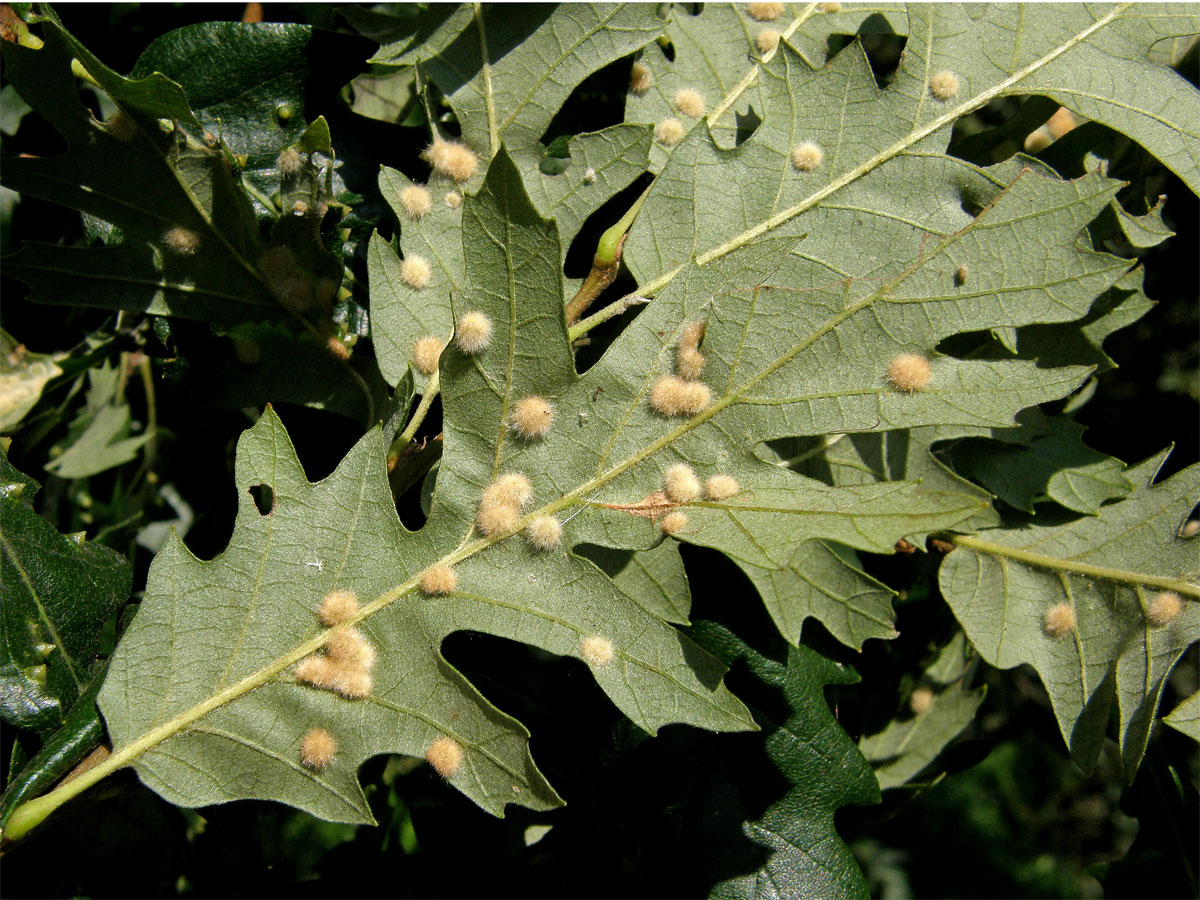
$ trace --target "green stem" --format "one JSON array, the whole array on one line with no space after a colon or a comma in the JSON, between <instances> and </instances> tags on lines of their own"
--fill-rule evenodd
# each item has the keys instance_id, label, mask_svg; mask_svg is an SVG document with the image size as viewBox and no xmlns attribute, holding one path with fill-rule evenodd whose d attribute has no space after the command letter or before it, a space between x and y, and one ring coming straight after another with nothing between
<instances>
[{"instance_id":1,"label":"green stem","mask_svg":"<svg viewBox=\"0 0 1200 900\"><path fill-rule=\"evenodd\" d=\"M281 212L272 199L264 194L244 176L242 178L242 185L244 190L260 202L266 209L278 217Z\"/></svg>"},{"instance_id":2,"label":"green stem","mask_svg":"<svg viewBox=\"0 0 1200 900\"><path fill-rule=\"evenodd\" d=\"M605 231L598 242L595 259L607 263L618 262L623 239L631 227L654 183L652 182L619 221Z\"/></svg>"},{"instance_id":3,"label":"green stem","mask_svg":"<svg viewBox=\"0 0 1200 900\"><path fill-rule=\"evenodd\" d=\"M404 430L394 443L393 448L401 449L411 443L416 432L424 420L434 400L440 392L440 372L435 371L428 380L421 400L412 418Z\"/></svg>"},{"instance_id":4,"label":"green stem","mask_svg":"<svg viewBox=\"0 0 1200 900\"><path fill-rule=\"evenodd\" d=\"M482 4L477 1L474 5L474 17L479 37L484 96L487 116L489 140L489 159L494 158L499 150L500 138L491 78L490 63L483 18Z\"/></svg>"},{"instance_id":5,"label":"green stem","mask_svg":"<svg viewBox=\"0 0 1200 900\"><path fill-rule=\"evenodd\" d=\"M966 548L978 553L1014 560L1031 567L1119 583L1152 587L1171 591L1200 600L1200 587L1183 579L1153 575L1080 562L1075 560L1057 558L988 541L976 536L945 534L938 537L958 546Z\"/></svg>"},{"instance_id":6,"label":"green stem","mask_svg":"<svg viewBox=\"0 0 1200 900\"><path fill-rule=\"evenodd\" d=\"M653 183L651 183L620 220L603 233L598 243L591 270L573 298L565 306L565 321L568 326L574 326L589 307L614 281L618 273L625 240ZM610 313L604 319L594 322L592 326L627 309L630 304L626 303L621 309Z\"/></svg>"},{"instance_id":7,"label":"green stem","mask_svg":"<svg viewBox=\"0 0 1200 900\"><path fill-rule=\"evenodd\" d=\"M595 327L612 318L623 313L631 307L649 302L649 298L641 296L635 293L631 293L608 305L589 317L570 326L568 332L569 341L573 342Z\"/></svg>"},{"instance_id":8,"label":"green stem","mask_svg":"<svg viewBox=\"0 0 1200 900\"><path fill-rule=\"evenodd\" d=\"M158 422L156 400L156 395L150 358L144 355L138 366L143 388L147 409L147 429L151 436L146 445L145 455L147 468L152 468L156 457L157 427Z\"/></svg>"}]
</instances>

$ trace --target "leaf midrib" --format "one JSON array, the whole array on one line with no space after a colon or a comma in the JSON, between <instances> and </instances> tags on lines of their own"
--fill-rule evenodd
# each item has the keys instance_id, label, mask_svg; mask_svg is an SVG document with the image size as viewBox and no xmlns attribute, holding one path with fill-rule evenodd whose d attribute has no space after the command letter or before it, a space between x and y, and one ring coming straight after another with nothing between
<instances>
[{"instance_id":1,"label":"leaf midrib","mask_svg":"<svg viewBox=\"0 0 1200 900\"><path fill-rule=\"evenodd\" d=\"M1182 578L1155 575L1082 562L1074 559L1065 559L989 541L974 535L947 535L942 538L978 554L1018 562L1028 567L1059 573L1062 577L1072 575L1136 586L1145 586L1171 590L1200 601L1200 587Z\"/></svg>"},{"instance_id":2,"label":"leaf midrib","mask_svg":"<svg viewBox=\"0 0 1200 900\"><path fill-rule=\"evenodd\" d=\"M1055 50L979 95L938 117L840 177L801 202L773 216L719 246L695 257L699 267L738 249L816 205L824 199L956 119L980 107L1079 44L1125 11L1131 4L1123 3ZM465 544L439 561L450 566L516 533L536 515L551 514L576 503L581 497L605 484L705 422L739 399L739 395L768 377L833 328L878 298L883 288L831 318L812 334L742 385L740 390L726 394L701 414L675 428L651 444L560 498L520 519L514 531ZM65 801L204 716L250 691L326 644L328 633L315 636L280 658L143 735L88 772L39 801L57 794ZM1185 582L1074 563L1074 571L1081 575L1094 571L1111 580L1167 586L1200 600L1200 589ZM365 606L347 625L364 620L414 589L419 579L419 573ZM962 546L984 548L1001 556L1027 553L956 534L951 539ZM642 294L654 294L685 267L680 266L639 289ZM1065 562L1029 553L1042 568L1067 569ZM247 265L236 252L232 255ZM896 280L908 275L908 268Z\"/></svg>"},{"instance_id":3,"label":"leaf midrib","mask_svg":"<svg viewBox=\"0 0 1200 900\"><path fill-rule=\"evenodd\" d=\"M1093 34L1124 13L1133 4L1125 3L1115 7L1091 25L1048 53L1007 78L929 121L879 153L838 177L800 202L771 216L720 245L695 256L695 263L701 267L736 250L812 208L826 198L852 183L954 121L980 108L1083 42ZM651 295L657 293L683 269L682 265L637 288L639 293Z\"/></svg>"}]
</instances>

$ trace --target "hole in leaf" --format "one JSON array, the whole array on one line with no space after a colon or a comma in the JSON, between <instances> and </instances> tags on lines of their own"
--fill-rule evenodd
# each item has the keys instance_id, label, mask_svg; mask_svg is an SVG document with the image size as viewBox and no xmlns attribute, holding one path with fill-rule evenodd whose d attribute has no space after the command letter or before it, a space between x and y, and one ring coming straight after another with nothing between
<instances>
[{"instance_id":1,"label":"hole in leaf","mask_svg":"<svg viewBox=\"0 0 1200 900\"><path fill-rule=\"evenodd\" d=\"M955 334L945 337L936 347L937 353L962 359L977 359L1000 360L1012 359L1013 355L1001 342L993 332L980 330Z\"/></svg>"},{"instance_id":2,"label":"hole in leaf","mask_svg":"<svg viewBox=\"0 0 1200 900\"><path fill-rule=\"evenodd\" d=\"M1178 533L1181 538L1188 539L1200 539L1200 503L1190 511L1181 525Z\"/></svg>"},{"instance_id":3,"label":"hole in leaf","mask_svg":"<svg viewBox=\"0 0 1200 900\"><path fill-rule=\"evenodd\" d=\"M962 117L955 122L948 153L978 165L989 165L1000 162L1023 150L1027 137L1045 123L1058 109L1058 104L1046 97L1010 97L996 98L982 108Z\"/></svg>"},{"instance_id":4,"label":"hole in leaf","mask_svg":"<svg viewBox=\"0 0 1200 900\"><path fill-rule=\"evenodd\" d=\"M249 487L249 492L260 514L265 516L273 513L274 499L274 492L270 485L262 484L256 484Z\"/></svg>"},{"instance_id":5,"label":"hole in leaf","mask_svg":"<svg viewBox=\"0 0 1200 900\"><path fill-rule=\"evenodd\" d=\"M876 12L862 21L856 34L831 34L827 39L827 62L851 44L857 37L860 41L879 88L885 88L893 79L906 45L906 38L895 34L886 18Z\"/></svg>"},{"instance_id":6,"label":"hole in leaf","mask_svg":"<svg viewBox=\"0 0 1200 900\"><path fill-rule=\"evenodd\" d=\"M625 101L633 58L624 56L585 78L572 92L551 120L538 143L542 158L539 167L543 174L551 176L562 174L572 164L567 142L575 135L597 131L623 122Z\"/></svg>"},{"instance_id":7,"label":"hole in leaf","mask_svg":"<svg viewBox=\"0 0 1200 900\"><path fill-rule=\"evenodd\" d=\"M745 112L735 112L736 129L735 134L735 146L740 146L753 135L761 123L761 118L751 105Z\"/></svg>"}]
</instances>

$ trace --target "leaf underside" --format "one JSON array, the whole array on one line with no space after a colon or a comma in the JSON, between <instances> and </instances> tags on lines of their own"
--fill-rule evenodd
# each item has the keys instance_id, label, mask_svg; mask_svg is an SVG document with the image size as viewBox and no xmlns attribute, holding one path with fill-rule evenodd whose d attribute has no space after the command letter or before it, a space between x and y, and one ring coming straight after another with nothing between
<instances>
[{"instance_id":1,"label":"leaf underside","mask_svg":"<svg viewBox=\"0 0 1200 900\"><path fill-rule=\"evenodd\" d=\"M990 530L946 556L939 574L941 590L974 645L988 662L1004 669L1027 662L1036 669L1049 694L1062 733L1077 763L1090 770L1102 745L1113 700L1117 702L1119 741L1130 778L1142 759L1167 675L1184 651L1200 637L1200 575L1194 543L1178 536L1200 493L1200 466L1192 466L1157 485L1150 482L1165 457L1164 453L1126 471L1136 488L1124 500L1104 506L1097 515L1064 525ZM1155 597L1168 589L1182 598L1182 609L1174 620L1158 626L1148 616ZM1073 610L1076 626L1058 638L1043 625L1048 609L1065 603ZM1153 579L1170 579L1178 582L1164 586Z\"/></svg>"},{"instance_id":2,"label":"leaf underside","mask_svg":"<svg viewBox=\"0 0 1200 900\"><path fill-rule=\"evenodd\" d=\"M945 153L955 119L1006 93L1044 93L1132 136L1188 180L1199 157L1182 80L1144 58L1149 44L1187 25L1187 16L1142 14L1139 7L1033 9L1020 24L1015 9L914 7L886 14L909 39L896 79L880 90L858 42L827 61L809 56L833 28L862 23L864 12L824 16L805 6L776 54L759 66L744 13L713 8L664 26L651 7L561 6L520 22L497 7L421 19L424 41L401 38L381 49L376 61L420 68L447 98L480 165L465 185L435 175L430 213L415 218L399 197L410 176L384 168L378 184L401 221L396 246L374 234L367 249L374 348L388 383L408 383L413 342L427 333L449 342L457 316L479 310L492 320L491 344L472 355L450 342L439 360L444 449L426 526L410 533L399 523L385 473L386 442L369 432L325 481L309 484L279 419L269 410L240 441L237 456L238 519L228 549L213 561L196 560L176 537L155 558L141 610L119 646L99 701L118 755L126 754L145 782L171 801L192 806L249 797L281 800L337 822L371 820L355 771L368 756L392 752L421 756L438 737L451 736L466 752L449 783L497 816L509 801L540 811L563 802L533 763L524 726L493 706L440 655L441 641L458 630L485 632L581 659L613 702L647 732L676 721L721 731L756 728L746 708L722 685L723 665L671 626L688 620L686 581L660 523L669 508L688 517L673 539L726 553L753 581L781 632L793 645L812 616L849 647L895 635L889 591L855 565L853 550L880 553L939 530L998 524L987 493L954 474L932 450L936 443L1011 428L1021 410L1071 394L1103 360L1102 337L1145 309L1128 261L1093 250L1086 227L1111 205L1122 183L1096 171L1068 181L1030 156L981 167ZM626 266L653 299L586 373L577 373L563 313L565 251L590 215L648 167L659 172L623 249ZM1041 671L1077 759L1093 758L1109 695L1118 692L1126 759L1140 760L1165 672L1196 634L1190 604L1175 637L1137 659L1110 652L1084 667L1083 698L1057 698L1048 657ZM559 107L588 74L642 49L659 89L626 105L626 122L572 138L564 174L542 174L538 146ZM253 267L259 240L249 203L230 187L227 207L180 198L180 209L204 235L221 236L219 272L238 272L233 307L188 305L157 281L146 285L144 309L203 317L244 317L247 298L275 309ZM371 696L355 701L297 682L292 667L327 639L314 613L330 589L353 589L366 605L357 625L379 653ZM723 116L752 105L760 122L748 137L718 119L696 123L676 147L653 142L653 125L707 52L733 62L746 53L739 75L704 87L712 101L754 75ZM542 514L566 521L563 549L537 553L516 532L484 537L473 528L481 493L500 473L526 472L535 497L517 527ZM685 324L705 320L703 377L713 401L694 416L666 417L648 401L656 380L670 373ZM674 504L650 501L675 461L738 480L733 498ZM997 665L1013 665L966 610L959 570L973 554L960 547L943 568L943 589L972 641ZM555 425L543 440L523 440L507 426L514 403L534 393L555 403ZM217 199L227 187L223 156L168 148L156 134L155 165L194 166ZM1081 499L1095 518L1063 527L1082 535L1163 492L1166 486ZM1015 358L949 352L942 342L965 333L1014 334ZM887 369L903 352L927 356L933 378L918 391L897 390ZM320 772L300 763L300 741L314 726L333 733L339 752ZM159 230L109 212L158 279ZM51 96L70 146L114 142ZM1080 345L1034 357L1050 330L1090 317L1094 326ZM459 586L446 598L421 594L418 574L437 561L455 566ZM945 105L929 97L928 74L955 67L961 92ZM797 171L791 149L805 139L825 148L817 170ZM1076 81L1099 65L1112 76L1111 96L1095 97ZM588 662L583 642L598 635L613 643L612 662ZM431 277L419 288L401 265L423 256ZM678 43L674 64L652 43L666 26ZM44 51L66 59L77 50L52 30ZM1109 614L1088 627L1105 640L1123 631ZM21 251L14 275L43 264L37 248ZM988 41L1012 51L1000 65L977 53ZM269 486L272 508L260 514L250 489ZM709 32L737 21L737 34ZM32 183L37 165L16 172Z\"/></svg>"}]
</instances>

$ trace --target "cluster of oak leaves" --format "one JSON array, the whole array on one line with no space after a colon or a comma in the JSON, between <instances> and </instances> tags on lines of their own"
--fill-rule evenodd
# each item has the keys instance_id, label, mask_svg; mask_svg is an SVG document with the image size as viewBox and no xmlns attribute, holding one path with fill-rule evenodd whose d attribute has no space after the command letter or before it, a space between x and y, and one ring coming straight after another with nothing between
<instances>
[{"instance_id":1,"label":"cluster of oak leaves","mask_svg":"<svg viewBox=\"0 0 1200 900\"><path fill-rule=\"evenodd\" d=\"M360 617L360 603L353 591L338 589L325 596L317 615L330 632L321 651L303 659L292 669L295 680L354 700L370 696L376 651L354 624ZM647 400L655 413L667 418L699 416L713 401L712 391L701 379L705 358L701 350L706 322L686 323L676 349L675 374L661 376L652 387ZM687 513L679 507L699 498L720 502L740 493L739 483L727 474L715 474L702 484L690 465L678 462L665 469L662 487L640 504L664 534L675 534L687 525ZM504 539L515 533L522 511L534 497L530 481L522 472L504 472L481 493L475 525L486 538ZM476 174L479 160L473 151L459 141L436 138L423 155L434 171L460 185ZM554 404L533 394L514 403L507 424L515 437L535 442L550 432L555 416ZM894 390L911 393L925 389L934 378L929 360L918 353L903 353L891 360L885 377ZM492 339L493 324L484 313L472 309L457 317L453 340L458 351L468 355L485 354ZM303 766L320 771L331 763L337 752L337 739L324 728L313 728L304 736L299 754ZM427 746L425 757L441 776L452 779L462 768L464 749L454 738L442 735ZM539 552L551 552L560 547L564 523L551 514L531 519L523 530L526 541ZM294 270L294 260L269 258L271 252L291 252L277 247L258 262L285 307L305 305L281 273ZM412 366L427 377L436 373L445 345L440 338L428 334L415 341L412 350ZM1076 614L1069 603L1062 602L1044 611L1041 629L1049 639L1064 639L1076 629ZM1152 627L1165 627L1182 613L1183 599L1173 591L1161 591L1152 598L1145 614ZM428 596L453 594L459 579L452 567L439 563L420 573L419 588ZM581 658L594 667L610 665L616 654L611 640L600 633L581 638L578 649ZM400 204L408 218L418 221L431 211L434 199L427 187L411 183L400 192ZM408 253L401 264L400 278L417 291L429 285L433 273L427 259ZM791 162L796 171L811 172L823 165L824 149L815 142L805 141L792 148ZM959 77L948 70L932 74L927 85L931 96L940 103L952 99L960 89ZM698 118L705 114L705 97L687 87L675 93L672 104L683 117ZM178 226L162 235L167 248L181 255L193 255L200 245L198 236ZM677 144L686 132L681 121L666 117L655 126L655 140L667 147ZM649 67L639 62L632 65L629 91L643 95L654 82ZM781 15L783 3L749 3L751 17L766 24ZM289 148L278 159L279 172L286 178L298 172L303 162L300 152ZM761 53L775 51L781 33L768 26L759 31L755 41ZM442 202L455 208L463 201L460 193L451 189ZM966 265L954 273L959 286L970 278ZM821 3L822 12L836 12L837 3ZM330 341L331 351L342 347L339 342ZM124 124L110 121L110 132Z\"/></svg>"}]
</instances>

